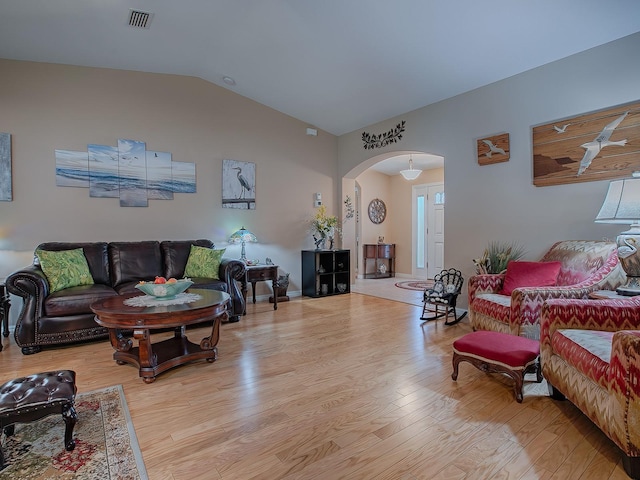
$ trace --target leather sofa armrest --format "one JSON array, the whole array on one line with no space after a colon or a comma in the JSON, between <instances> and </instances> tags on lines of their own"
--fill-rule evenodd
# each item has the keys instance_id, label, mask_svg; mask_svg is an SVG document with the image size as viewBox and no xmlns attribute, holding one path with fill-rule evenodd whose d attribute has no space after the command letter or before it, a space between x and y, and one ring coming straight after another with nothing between
<instances>
[{"instance_id":1,"label":"leather sofa armrest","mask_svg":"<svg viewBox=\"0 0 640 480\"><path fill-rule=\"evenodd\" d=\"M30 265L9 275L6 280L6 286L9 293L19 296L26 300L29 297L35 297L39 298L41 303L49 294L49 285L45 275L41 268L37 265Z\"/></svg>"},{"instance_id":2,"label":"leather sofa armrest","mask_svg":"<svg viewBox=\"0 0 640 480\"><path fill-rule=\"evenodd\" d=\"M245 264L241 260L231 259L226 258L222 259L219 268L219 278L223 279L227 282L232 279L240 281L244 279L246 268Z\"/></svg>"},{"instance_id":3,"label":"leather sofa armrest","mask_svg":"<svg viewBox=\"0 0 640 480\"><path fill-rule=\"evenodd\" d=\"M21 338L20 345L31 342L35 342L36 331L37 327L37 320L43 315L44 309L44 302L49 293L49 285L44 273L38 265L31 265L9 275L6 281L6 287L8 292L23 299L22 309L19 314L14 335L16 339Z\"/></svg>"},{"instance_id":4,"label":"leather sofa armrest","mask_svg":"<svg viewBox=\"0 0 640 480\"><path fill-rule=\"evenodd\" d=\"M230 321L238 321L241 315L245 313L246 306L244 297L239 287L238 282L244 281L246 268L245 264L238 259L222 259L219 268L219 278L227 283L228 291L232 300L232 310L230 313Z\"/></svg>"}]
</instances>

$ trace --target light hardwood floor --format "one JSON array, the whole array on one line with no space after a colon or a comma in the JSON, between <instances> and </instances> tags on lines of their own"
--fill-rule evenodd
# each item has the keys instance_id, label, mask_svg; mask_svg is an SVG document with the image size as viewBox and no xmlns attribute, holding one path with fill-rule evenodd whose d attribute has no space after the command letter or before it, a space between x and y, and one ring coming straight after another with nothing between
<instances>
[{"instance_id":1,"label":"light hardwood floor","mask_svg":"<svg viewBox=\"0 0 640 480\"><path fill-rule=\"evenodd\" d=\"M526 384L523 404L514 401L510 380L497 374L487 375L462 362L457 383L451 380L451 342L470 330L468 319L450 328L434 321L422 326L419 306L355 293L321 299L293 298L274 312L268 303L249 304L249 314L238 323L222 325L218 361L212 364L203 361L179 367L160 375L154 384L144 384L133 367L115 365L108 341L51 349L24 357L12 339L3 339L5 350L0 352L2 381L26 374L54 369L76 370L80 392L122 383L150 479L404 479L625 479L618 450L592 423L568 402L556 402L547 397L545 385ZM188 336L198 340L206 335L207 328L189 329Z\"/></svg>"}]
</instances>

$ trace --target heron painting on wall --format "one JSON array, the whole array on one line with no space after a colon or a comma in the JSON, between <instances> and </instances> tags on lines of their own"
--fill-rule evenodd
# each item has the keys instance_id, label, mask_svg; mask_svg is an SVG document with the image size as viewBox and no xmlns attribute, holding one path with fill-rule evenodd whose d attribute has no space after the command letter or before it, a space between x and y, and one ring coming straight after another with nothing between
<instances>
[{"instance_id":1,"label":"heron painting on wall","mask_svg":"<svg viewBox=\"0 0 640 480\"><path fill-rule=\"evenodd\" d=\"M225 159L223 160L222 183L222 204L225 208L248 209L255 209L255 190L256 184L255 167L255 163L249 162L243 162Z\"/></svg>"}]
</instances>

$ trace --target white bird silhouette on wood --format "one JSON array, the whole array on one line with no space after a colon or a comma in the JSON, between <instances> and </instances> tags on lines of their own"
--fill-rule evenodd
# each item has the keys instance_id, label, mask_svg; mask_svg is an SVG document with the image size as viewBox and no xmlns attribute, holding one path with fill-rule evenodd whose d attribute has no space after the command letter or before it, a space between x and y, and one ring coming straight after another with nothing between
<instances>
[{"instance_id":1,"label":"white bird silhouette on wood","mask_svg":"<svg viewBox=\"0 0 640 480\"><path fill-rule=\"evenodd\" d=\"M482 142L486 144L489 148L490 150L484 154L489 158L491 158L493 153L496 153L506 155L506 153L503 149L496 146L491 141L487 139L483 139Z\"/></svg>"},{"instance_id":2,"label":"white bird silhouette on wood","mask_svg":"<svg viewBox=\"0 0 640 480\"><path fill-rule=\"evenodd\" d=\"M593 141L582 144L581 147L586 150L584 155L580 163L577 176L581 175L589 167L593 160L605 146L625 146L629 140L625 139L618 141L608 141L617 126L622 122L629 112L628 111L604 127L602 131Z\"/></svg>"},{"instance_id":3,"label":"white bird silhouette on wood","mask_svg":"<svg viewBox=\"0 0 640 480\"><path fill-rule=\"evenodd\" d=\"M564 126L560 127L554 125L553 127L558 134L562 133L566 133L565 132L567 128L570 124L565 124Z\"/></svg>"}]
</instances>

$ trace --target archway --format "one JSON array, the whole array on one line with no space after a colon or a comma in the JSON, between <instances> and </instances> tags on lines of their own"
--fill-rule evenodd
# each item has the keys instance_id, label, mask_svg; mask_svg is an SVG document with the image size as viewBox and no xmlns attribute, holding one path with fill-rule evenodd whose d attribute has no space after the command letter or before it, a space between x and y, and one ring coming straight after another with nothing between
<instances>
[{"instance_id":1,"label":"archway","mask_svg":"<svg viewBox=\"0 0 640 480\"><path fill-rule=\"evenodd\" d=\"M364 262L363 253L363 244L377 243L379 238L385 243L393 243L396 247L395 276L414 278L413 268L416 258L414 210L413 186L444 184L444 157L420 151L393 151L371 157L365 160L346 174L342 180L342 202L346 202L348 197L354 210L353 216L349 218L343 214L342 223L343 234L342 247L352 251L352 284L357 278L362 278ZM368 216L367 206L374 199L382 200L386 208L386 218L380 223L373 223ZM399 175L400 170L409 168L409 157L413 162L414 168L423 171L417 179L409 181ZM347 212L346 203L343 210Z\"/></svg>"}]
</instances>

